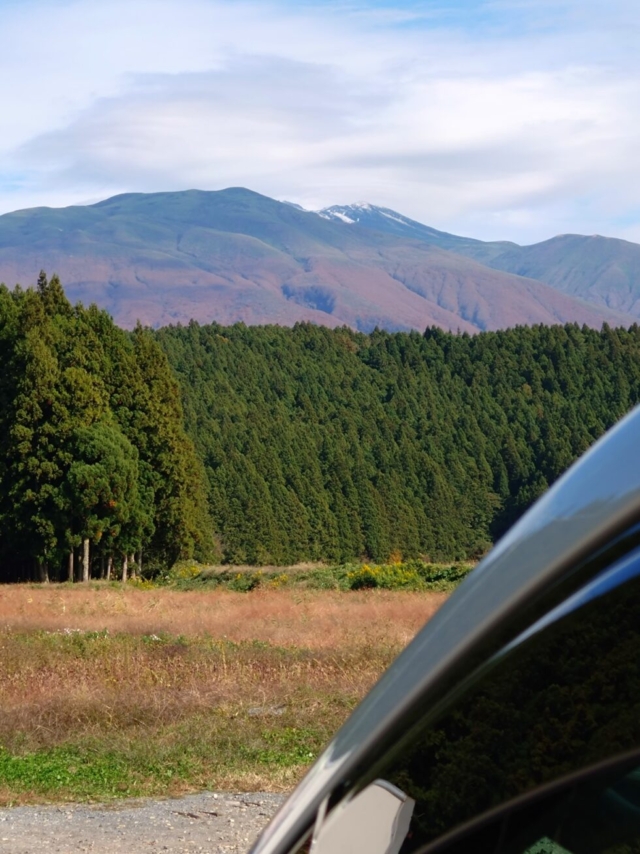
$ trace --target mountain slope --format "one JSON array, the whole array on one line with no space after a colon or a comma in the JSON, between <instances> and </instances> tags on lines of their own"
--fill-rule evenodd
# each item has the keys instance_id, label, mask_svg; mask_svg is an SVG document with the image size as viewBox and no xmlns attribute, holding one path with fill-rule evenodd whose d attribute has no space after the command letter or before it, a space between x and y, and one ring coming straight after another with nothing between
<instances>
[{"instance_id":1,"label":"mountain slope","mask_svg":"<svg viewBox=\"0 0 640 854\"><path fill-rule=\"evenodd\" d=\"M525 276L531 276L547 283L559 290L598 305L604 306L640 317L640 245L623 240L598 236L569 235L561 235L537 244L510 249L490 260L484 262L496 268Z\"/></svg>"},{"instance_id":2,"label":"mountain slope","mask_svg":"<svg viewBox=\"0 0 640 854\"><path fill-rule=\"evenodd\" d=\"M419 239L395 235L330 220L241 188L212 192L195 191L121 195L88 207L26 210L0 216L0 281L32 283L41 267L60 275L71 298L106 306L120 325L131 326L137 319L154 326L174 322L203 321L292 324L302 319L334 327L345 324L366 331L378 326L392 330L423 329L432 325L469 332L523 324L575 321L599 327L604 319L614 325L629 325L629 316L587 305L534 280L493 269Z\"/></svg>"},{"instance_id":3,"label":"mountain slope","mask_svg":"<svg viewBox=\"0 0 640 854\"><path fill-rule=\"evenodd\" d=\"M485 242L441 232L410 219L392 210L363 203L330 207L318 212L321 217L337 222L350 223L404 238L413 238L473 259L487 266L547 283L556 289L599 306L603 306L640 317L640 245L615 238L566 234L527 247L508 242Z\"/></svg>"},{"instance_id":4,"label":"mountain slope","mask_svg":"<svg viewBox=\"0 0 640 854\"><path fill-rule=\"evenodd\" d=\"M520 248L517 244L506 241L490 243L437 230L409 218L393 210L363 202L347 205L336 205L317 211L319 216L330 221L352 224L404 238L421 240L443 249L461 254L488 265L490 260L512 249Z\"/></svg>"}]
</instances>

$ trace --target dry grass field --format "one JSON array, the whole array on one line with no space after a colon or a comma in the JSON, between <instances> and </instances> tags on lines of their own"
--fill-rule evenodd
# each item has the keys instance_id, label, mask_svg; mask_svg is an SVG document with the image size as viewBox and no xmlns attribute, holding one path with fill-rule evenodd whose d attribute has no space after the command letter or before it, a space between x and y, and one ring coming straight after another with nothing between
<instances>
[{"instance_id":1,"label":"dry grass field","mask_svg":"<svg viewBox=\"0 0 640 854\"><path fill-rule=\"evenodd\" d=\"M79 629L83 631L103 631L137 635L166 633L188 637L207 636L235 641L263 641L271 644L319 649L341 649L379 643L404 646L446 598L446 594L373 590L348 592L289 589L253 591L249 593L238 593L222 589L209 591L176 591L160 588L148 590L95 583L91 587L59 585L42 586L8 585L0 587L0 630L19 631Z\"/></svg>"},{"instance_id":2,"label":"dry grass field","mask_svg":"<svg viewBox=\"0 0 640 854\"><path fill-rule=\"evenodd\" d=\"M226 590L194 592L95 585L88 589L77 586L8 586L0 588L0 803L98 799L145 794L170 794L203 788L279 790L291 786L391 660L444 600L445 594L381 591L345 592L286 589L236 593Z\"/></svg>"}]
</instances>

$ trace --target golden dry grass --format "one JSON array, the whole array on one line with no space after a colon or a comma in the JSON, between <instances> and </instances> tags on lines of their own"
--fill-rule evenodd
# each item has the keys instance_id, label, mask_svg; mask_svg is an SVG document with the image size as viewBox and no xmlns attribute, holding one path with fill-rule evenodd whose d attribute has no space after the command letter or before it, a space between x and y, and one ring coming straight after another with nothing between
<instances>
[{"instance_id":1,"label":"golden dry grass","mask_svg":"<svg viewBox=\"0 0 640 854\"><path fill-rule=\"evenodd\" d=\"M304 703L306 715L337 697L346 698L348 706L371 686L396 650L390 647L347 651L295 651L250 644L149 641L119 637L41 636L33 638L0 633L0 682L3 688L0 709L0 740L4 745L27 740L30 746L48 746L65 741L70 734L102 734L140 726L148 728L176 723L192 715L206 714L215 709L220 716L243 714L253 708L268 710L264 714L271 718L270 708L287 709Z\"/></svg>"},{"instance_id":2,"label":"golden dry grass","mask_svg":"<svg viewBox=\"0 0 640 854\"><path fill-rule=\"evenodd\" d=\"M279 790L290 787L394 657L445 598L443 594L280 590L188 592L110 587L105 585L90 588L15 586L0 588L0 802L109 798L117 795L170 794L207 787Z\"/></svg>"},{"instance_id":3,"label":"golden dry grass","mask_svg":"<svg viewBox=\"0 0 640 854\"><path fill-rule=\"evenodd\" d=\"M144 590L93 585L91 589L81 587L12 585L0 587L0 628L14 631L80 629L84 631L107 630L112 633L123 632L142 635L166 633L191 637L205 635L237 641L258 640L278 645L320 649L339 649L366 644L405 645L446 599L446 594L372 590L348 592L283 589L238 593L226 590L183 592L164 589Z\"/></svg>"}]
</instances>

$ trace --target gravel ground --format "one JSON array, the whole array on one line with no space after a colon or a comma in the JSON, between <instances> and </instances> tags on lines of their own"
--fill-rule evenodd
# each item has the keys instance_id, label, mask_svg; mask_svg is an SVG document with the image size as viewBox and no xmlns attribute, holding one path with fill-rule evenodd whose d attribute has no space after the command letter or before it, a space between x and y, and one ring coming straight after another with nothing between
<instances>
[{"instance_id":1,"label":"gravel ground","mask_svg":"<svg viewBox=\"0 0 640 854\"><path fill-rule=\"evenodd\" d=\"M181 854L195 852L244 854L283 801L285 795L264 793L238 794L203 793L178 799L117 802L109 805L70 805L18 807L0 810L0 853L5 854L66 854L70 852L90 852L98 854L129 854L133 852Z\"/></svg>"}]
</instances>

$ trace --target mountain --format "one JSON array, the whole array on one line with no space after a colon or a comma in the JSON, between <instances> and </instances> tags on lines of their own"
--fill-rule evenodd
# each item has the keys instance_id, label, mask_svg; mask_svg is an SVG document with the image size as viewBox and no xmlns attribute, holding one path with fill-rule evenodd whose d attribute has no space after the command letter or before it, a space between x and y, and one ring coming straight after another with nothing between
<instances>
[{"instance_id":1,"label":"mountain","mask_svg":"<svg viewBox=\"0 0 640 854\"><path fill-rule=\"evenodd\" d=\"M623 240L598 236L587 236L567 234L530 246L514 247L484 263L496 268L525 276L531 276L542 281L567 294L586 300L595 305L604 306L640 317L640 245Z\"/></svg>"},{"instance_id":2,"label":"mountain","mask_svg":"<svg viewBox=\"0 0 640 854\"><path fill-rule=\"evenodd\" d=\"M533 245L523 246L509 242L486 242L454 235L433 229L389 209L361 202L350 205L329 207L318 212L321 217L333 221L354 224L403 238L414 238L472 259L492 268L545 282L560 291L591 303L640 317L640 245L620 239L603 237L598 235L588 236L569 234L561 235Z\"/></svg>"},{"instance_id":3,"label":"mountain","mask_svg":"<svg viewBox=\"0 0 640 854\"><path fill-rule=\"evenodd\" d=\"M470 238L462 237L437 230L409 218L393 210L363 202L348 205L335 205L316 212L320 217L330 221L352 224L404 238L421 240L443 249L467 256L488 265L490 260L514 248L519 248L517 244L509 242L500 242L490 243Z\"/></svg>"},{"instance_id":4,"label":"mountain","mask_svg":"<svg viewBox=\"0 0 640 854\"><path fill-rule=\"evenodd\" d=\"M630 325L630 316L601 307L591 306L533 279L492 268L413 234L406 236L333 220L242 188L212 192L196 191L120 195L91 206L29 209L0 216L0 282L32 284L41 268L59 274L71 299L107 308L121 326L132 326L137 319L151 326L195 320L206 322L291 325L303 320L330 326L348 325L365 332L379 326L390 330L423 329L431 325L471 332L523 324L576 322L598 327L606 320L612 325Z\"/></svg>"}]
</instances>

